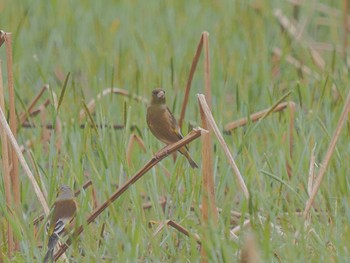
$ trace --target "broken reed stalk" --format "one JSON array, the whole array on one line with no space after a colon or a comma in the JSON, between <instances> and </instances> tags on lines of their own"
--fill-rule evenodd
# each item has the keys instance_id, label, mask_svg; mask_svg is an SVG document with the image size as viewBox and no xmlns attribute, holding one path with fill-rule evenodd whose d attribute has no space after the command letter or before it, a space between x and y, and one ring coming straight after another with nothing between
<instances>
[{"instance_id":1,"label":"broken reed stalk","mask_svg":"<svg viewBox=\"0 0 350 263\"><path fill-rule=\"evenodd\" d=\"M322 161L319 172L317 176L316 181L311 194L306 204L305 209L303 213L303 217L305 221L306 220L319 189L325 175L329 162L331 158L336 145L338 139L345 121L350 111L350 92L349 92L342 112L330 143L323 161Z\"/></svg>"},{"instance_id":2,"label":"broken reed stalk","mask_svg":"<svg viewBox=\"0 0 350 263\"><path fill-rule=\"evenodd\" d=\"M188 103L188 99L194 74L197 66L202 49L203 45L203 35L204 33L203 32L199 42L197 46L196 52L191 65L189 76L187 80L185 91L184 99L182 104L180 116L178 122L180 129L182 128L184 117L185 117L186 109Z\"/></svg>"},{"instance_id":3,"label":"broken reed stalk","mask_svg":"<svg viewBox=\"0 0 350 263\"><path fill-rule=\"evenodd\" d=\"M227 145L218 127L217 126L212 114L207 103L204 95L203 94L199 94L197 95L201 111L202 111L205 116L207 122L211 128L214 132L218 140L228 159L229 163L233 170L240 187L244 194L247 200L248 198L249 200L249 192L241 174Z\"/></svg>"},{"instance_id":4,"label":"broken reed stalk","mask_svg":"<svg viewBox=\"0 0 350 263\"><path fill-rule=\"evenodd\" d=\"M230 133L231 131L235 129L246 125L249 121L254 122L266 117L271 112L278 112L286 109L288 106L292 108L294 107L295 109L295 104L292 100L288 102L283 102L273 106L267 109L251 114L249 118L243 118L225 125L224 130L226 133Z\"/></svg>"},{"instance_id":5,"label":"broken reed stalk","mask_svg":"<svg viewBox=\"0 0 350 263\"><path fill-rule=\"evenodd\" d=\"M193 234L188 230L179 224L175 222L172 220L166 220L160 224L157 228L153 234L153 238L154 237L160 233L162 229L164 229L165 226L170 226L174 228L180 232L181 233L189 237L193 237L199 245L201 245L201 241L199 236L195 233Z\"/></svg>"},{"instance_id":6,"label":"broken reed stalk","mask_svg":"<svg viewBox=\"0 0 350 263\"><path fill-rule=\"evenodd\" d=\"M45 215L49 214L49 208L47 204L43 194L40 189L38 184L29 168L28 164L26 162L19 146L16 140L13 135L9 126L7 123L5 116L2 110L0 108L0 120L1 124L9 139L20 162L32 185L37 196L43 208Z\"/></svg>"},{"instance_id":7,"label":"broken reed stalk","mask_svg":"<svg viewBox=\"0 0 350 263\"><path fill-rule=\"evenodd\" d=\"M20 125L22 125L32 113L34 107L38 101L44 93L45 91L49 89L49 85L47 84L43 86L39 92L34 98L31 102L26 110L20 114L19 121L20 119Z\"/></svg>"},{"instance_id":8,"label":"broken reed stalk","mask_svg":"<svg viewBox=\"0 0 350 263\"><path fill-rule=\"evenodd\" d=\"M7 64L8 87L9 95L9 105L10 123L10 127L13 134L16 139L17 136L17 123L15 107L15 96L14 87L13 72L12 49L12 40L11 33L5 33L6 60ZM19 173L18 160L13 148L10 146L10 161L12 168L10 172L11 177L14 206L16 212L19 212L20 206L20 188ZM15 237L15 249L17 252L20 248L19 241Z\"/></svg>"},{"instance_id":9,"label":"broken reed stalk","mask_svg":"<svg viewBox=\"0 0 350 263\"><path fill-rule=\"evenodd\" d=\"M122 95L128 97L130 97L135 100L138 101L145 103L145 104L148 103L148 100L140 96L131 95L128 91L123 89L117 88L107 88L97 95L96 99L92 99L86 106L90 113L92 113L94 110L96 105L96 101L98 101L109 94L117 94ZM79 121L81 121L85 118L86 114L86 110L82 109L79 114Z\"/></svg>"},{"instance_id":10,"label":"broken reed stalk","mask_svg":"<svg viewBox=\"0 0 350 263\"><path fill-rule=\"evenodd\" d=\"M1 136L2 156L2 166L5 195L6 206L11 214L12 201L11 180L10 176L9 157L7 138L4 129L0 129ZM7 225L7 229L8 251L8 257L11 258L12 256L12 252L14 247L13 232L10 222L6 219ZM1 59L0 62L0 107L3 111L5 110L4 93L2 76Z\"/></svg>"},{"instance_id":11,"label":"broken reed stalk","mask_svg":"<svg viewBox=\"0 0 350 263\"><path fill-rule=\"evenodd\" d=\"M136 182L153 167L159 162L180 148L194 140L199 137L204 133L209 132L201 128L194 128L189 134L179 141L173 144L169 145L156 153L154 157L149 161L131 178L121 187L117 190L102 204L88 217L84 225L88 225L92 222L106 209L115 201L132 185ZM55 255L55 260L57 260L67 249L72 242L74 238L77 238L83 231L83 225L78 227L68 239L60 248Z\"/></svg>"}]
</instances>

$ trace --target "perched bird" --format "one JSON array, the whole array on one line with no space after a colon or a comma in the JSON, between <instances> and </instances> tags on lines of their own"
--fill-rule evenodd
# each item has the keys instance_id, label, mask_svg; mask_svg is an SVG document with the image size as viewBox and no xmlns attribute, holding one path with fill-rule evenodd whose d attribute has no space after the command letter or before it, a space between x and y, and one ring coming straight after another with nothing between
<instances>
[{"instance_id":1,"label":"perched bird","mask_svg":"<svg viewBox=\"0 0 350 263\"><path fill-rule=\"evenodd\" d=\"M66 225L74 216L77 209L77 205L75 200L73 191L66 185L62 185L59 189L57 197L52 209L50 220L46 226L47 228L47 233L49 237L48 246L48 250L44 258L44 263L46 263L50 261L53 262L53 255L54 249L58 241L59 237L63 232Z\"/></svg>"},{"instance_id":2,"label":"perched bird","mask_svg":"<svg viewBox=\"0 0 350 263\"><path fill-rule=\"evenodd\" d=\"M175 143L183 138L179 127L175 118L167 106L166 107L165 91L161 89L156 89L152 91L152 98L150 104L147 109L147 123L153 135L158 139L167 145ZM186 157L192 168L198 168L197 164L193 161L189 154L187 145L186 145L177 150Z\"/></svg>"}]
</instances>

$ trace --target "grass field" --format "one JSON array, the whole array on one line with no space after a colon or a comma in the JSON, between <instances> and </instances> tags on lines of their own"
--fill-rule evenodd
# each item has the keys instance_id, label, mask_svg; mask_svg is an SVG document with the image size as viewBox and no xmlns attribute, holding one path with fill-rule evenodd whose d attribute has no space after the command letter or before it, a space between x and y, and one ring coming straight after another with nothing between
<instances>
[{"instance_id":1,"label":"grass field","mask_svg":"<svg viewBox=\"0 0 350 263\"><path fill-rule=\"evenodd\" d=\"M342 130L311 211L308 226L301 215L309 198L308 187L310 163L314 155L314 175L318 174L347 99L350 82L347 39L344 35L344 24L350 24L343 16L344 5L349 1L314 0L296 6L288 1L267 0L251 1L71 1L67 0L55 1L3 0L0 4L0 29L12 33L13 65L16 110L18 117L46 83L50 90L44 93L38 104L64 93L58 111L51 102L44 113L28 119L36 128L19 127L17 140L20 145L31 142L24 155L42 190L46 189L48 205L53 204L59 184L66 184L79 191L86 181L91 180L92 186L81 192L77 199L79 207L74 226L84 225L84 231L65 252L74 262L205 262L200 254L204 251L209 262L237 262L247 234L252 233L261 262L348 262L350 255L350 207L349 203L350 185L350 128L349 115ZM267 116L258 122L250 122L223 136L249 190L250 198L247 202L218 140L213 134L213 170L216 204L221 210L218 221L204 224L201 211L202 195L202 169L191 169L185 158L179 155L175 162L170 157L163 160L132 186L91 224L86 225L85 221L92 211L137 172L163 146L149 131L146 121L146 104L125 96L109 95L98 101L91 114L94 123L100 125L126 125L123 129L103 128L93 129L89 117L79 120L80 111L103 90L112 87L123 89L134 95L149 99L154 88L165 88L169 108L179 117L192 61L203 30L209 32L210 69L213 116L222 133L226 124L275 105L282 98L295 106ZM0 262L40 262L46 250L47 238L42 230L36 236L32 222L44 212L24 171L20 169L21 210L11 216L6 208L4 182L0 179ZM203 53L194 76L182 132L186 134L194 127L202 125L196 93L204 93ZM20 249L8 259L7 220L12 227L15 236L20 242ZM200 138L190 144L191 157L202 166L202 142ZM164 220L172 220L190 231L190 238L169 226L154 234ZM131 164L127 160L129 139L134 133L143 140L146 152L136 142L129 153ZM7 80L5 45L1 45L0 53L5 88ZM42 124L62 125L48 134ZM241 227L236 240L229 232L237 226ZM289 142L291 122L293 138L292 155ZM201 247L192 235L197 234L201 241ZM242 213L240 217L233 217L232 212ZM66 87L63 81L70 72ZM8 93L5 89L5 99L8 105ZM242 226L248 218L251 225Z\"/></svg>"}]
</instances>

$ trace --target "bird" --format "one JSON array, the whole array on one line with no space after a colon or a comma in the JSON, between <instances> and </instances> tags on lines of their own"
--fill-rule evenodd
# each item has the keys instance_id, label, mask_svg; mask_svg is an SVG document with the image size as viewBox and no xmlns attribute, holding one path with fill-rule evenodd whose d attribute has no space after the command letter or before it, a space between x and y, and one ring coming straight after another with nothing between
<instances>
[{"instance_id":1,"label":"bird","mask_svg":"<svg viewBox=\"0 0 350 263\"><path fill-rule=\"evenodd\" d=\"M165 91L159 88L152 91L152 98L150 103L147 109L147 114L146 118L148 126L153 135L159 140L167 145L177 142L183 138L179 127L177 122L175 118L166 104ZM187 145L186 145L177 150L186 157L189 163L192 168L198 168L198 165L194 162L189 153Z\"/></svg>"},{"instance_id":2,"label":"bird","mask_svg":"<svg viewBox=\"0 0 350 263\"><path fill-rule=\"evenodd\" d=\"M67 223L73 218L76 212L77 208L77 204L75 200L73 191L70 187L66 185L61 185L58 191L57 197L52 207L50 215L50 219L46 226L47 234L49 237L47 252L44 258L44 263L53 262L53 255L54 249L59 239L59 237L63 232Z\"/></svg>"}]
</instances>

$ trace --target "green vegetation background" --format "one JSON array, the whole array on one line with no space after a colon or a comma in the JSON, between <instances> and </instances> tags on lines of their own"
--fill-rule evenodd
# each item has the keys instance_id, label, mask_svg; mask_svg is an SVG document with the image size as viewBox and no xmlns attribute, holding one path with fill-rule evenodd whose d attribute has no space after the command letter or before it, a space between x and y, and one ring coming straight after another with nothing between
<instances>
[{"instance_id":1,"label":"green vegetation background","mask_svg":"<svg viewBox=\"0 0 350 263\"><path fill-rule=\"evenodd\" d=\"M229 235L231 210L250 214L261 257L264 262L346 262L349 257L349 213L349 122L344 128L316 201L316 207L320 214L312 213L312 231L303 233L297 245L293 243L295 231L303 227L303 221L296 213L304 208L307 197L307 181L311 151L315 147L316 163L320 165L340 115L349 87L349 73L341 53L325 51L321 53L327 64L323 72L315 66L306 47L282 32L273 12L278 7L290 18L294 15L289 1L132 1L52 1L2 0L0 4L0 29L12 33L17 113L21 112L46 82L56 94L60 94L63 85L61 76L71 74L62 105L57 114L51 105L46 121L53 124L58 116L62 122L62 146L60 154L54 144L58 135L53 132L47 152L40 141L41 129L19 129L18 141L22 143L31 139L34 144L30 149L35 165L31 164L32 170L38 170L49 193L48 201L52 204L57 186L64 183L77 189L91 177L98 194L98 200L102 202L151 158L151 152L164 147L149 133L145 120L145 105L123 97L111 96L104 99L96 106L95 123L123 124L125 107L127 130L100 129L98 134L91 128L80 129L78 119L83 100L87 103L105 88L114 86L148 98L152 89L162 86L166 91L168 104L178 118L191 62L202 31L208 31L210 35L211 78L213 98L213 114L219 126L269 107L285 94L292 91L287 100L293 100L297 106L295 118L294 156L290 161L288 142L289 112L274 114L257 124L250 124L225 137L251 193L252 199L250 203L245 202L222 151L215 140L215 156L214 160L217 204L223 210L218 224L213 227L204 228L200 226L201 181L200 171L191 169L182 156L175 163L169 158L160 163L173 174L169 179L160 168L154 169L133 186L85 231L67 252L78 262L100 262L102 256L108 262L195 262L200 260L200 252L195 241L170 228L153 238L155 227L149 228L149 221L171 219L203 237L203 243L211 262L235 262L241 242L231 241ZM304 36L336 46L343 42L342 16L323 15L314 7L322 3L342 11L342 1L311 1L302 6L299 13ZM29 262L42 256L45 249L38 249L31 223L42 210L25 175L21 172L22 215L11 219L16 235L21 237L22 253L16 255L14 262ZM196 94L204 92L202 59L194 77L183 133L187 133L190 125L201 125ZM320 80L302 75L282 57L278 74L273 76L272 50L275 46L281 48L285 54L292 54L320 75ZM132 125L138 126L136 131L145 142L148 152L144 153L136 147L133 152L131 168L127 165L125 155ZM92 209L91 192L87 191L78 196L80 210L76 221L81 224ZM197 163L201 163L201 142L197 140L191 144L190 150ZM2 227L0 244L2 252L6 251L6 240ZM0 49L5 84L5 46ZM1 181L0 208L5 211L2 179ZM158 203L159 197L167 197L165 212ZM154 207L146 211L140 206L149 199ZM294 175L289 179L286 170L287 160L291 165ZM105 222L104 236L99 243L99 235ZM283 237L271 224L281 226ZM40 118L32 118L33 122L40 126ZM41 234L39 243L46 242Z\"/></svg>"}]
</instances>

